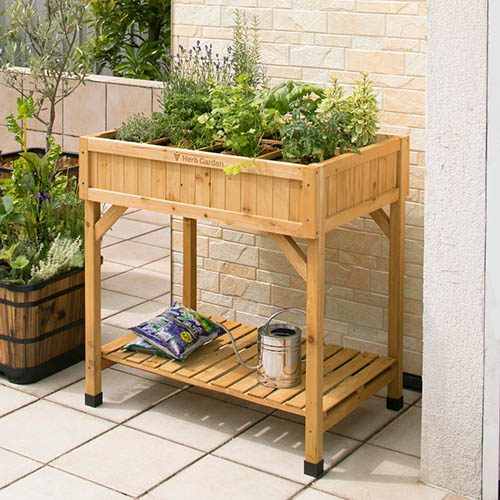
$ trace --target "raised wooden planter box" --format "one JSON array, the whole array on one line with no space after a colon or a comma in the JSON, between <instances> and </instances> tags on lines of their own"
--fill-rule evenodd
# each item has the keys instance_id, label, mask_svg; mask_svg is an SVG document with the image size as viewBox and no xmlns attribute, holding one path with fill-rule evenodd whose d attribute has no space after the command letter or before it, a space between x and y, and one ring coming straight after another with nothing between
<instances>
[{"instance_id":1,"label":"raised wooden planter box","mask_svg":"<svg viewBox=\"0 0 500 500\"><path fill-rule=\"evenodd\" d=\"M83 359L84 355L84 319L85 315L84 296L84 271L69 272L60 278L38 285L28 286L0 285L0 371L13 383L26 384L35 382Z\"/></svg>"},{"instance_id":2,"label":"raised wooden planter box","mask_svg":"<svg viewBox=\"0 0 500 500\"><path fill-rule=\"evenodd\" d=\"M286 162L261 159L252 160L218 153L194 151L164 146L123 142L109 138L114 133L109 132L81 139L81 191L83 199L165 211L174 215L214 220L243 228L309 238L314 238L322 230L329 230L356 217L391 203L399 198L397 167L402 141L401 137L380 137L379 143L363 148L361 154L346 154L323 162L305 166ZM228 176L224 173L224 167L242 164L252 165L240 175Z\"/></svg>"},{"instance_id":3,"label":"raised wooden planter box","mask_svg":"<svg viewBox=\"0 0 500 500\"><path fill-rule=\"evenodd\" d=\"M408 137L380 136L378 142L362 149L360 154L346 154L315 164L303 165L262 158L252 160L214 152L184 150L167 146L129 143L114 140L114 131L80 138L80 194L85 201L86 225L86 404L98 407L102 402L101 369L117 362L183 382L306 417L305 473L316 477L323 472L323 432L356 409L364 401L387 385L387 407L398 411L403 405L402 381L403 341L403 266L405 203L408 192L409 164ZM101 347L100 312L100 246L102 238L128 207L156 211L184 217L183 301L187 305L196 309L196 220L210 220L233 226L238 229L269 233L282 252L307 284L307 335L305 345L305 378L301 386L293 389L270 389L259 385L255 373L238 364L226 335L207 344L182 363L144 354L133 354L122 348L131 338L127 336ZM330 231L363 215L370 215L389 239L390 254L389 277L389 324L387 357L324 344L325 235ZM255 365L257 361L256 331L255 326L226 321L227 328L233 329L238 346L247 362ZM250 166L237 176L226 176L223 168L243 164ZM303 252L293 237L306 238L307 256ZM101 202L112 206L101 215ZM383 211L390 204L390 214Z\"/></svg>"}]
</instances>

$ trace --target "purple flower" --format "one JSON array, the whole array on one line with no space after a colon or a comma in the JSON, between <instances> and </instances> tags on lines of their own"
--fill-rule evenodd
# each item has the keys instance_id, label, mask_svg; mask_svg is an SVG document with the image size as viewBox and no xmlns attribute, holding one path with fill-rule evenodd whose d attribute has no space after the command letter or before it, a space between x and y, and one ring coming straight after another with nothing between
<instances>
[{"instance_id":1,"label":"purple flower","mask_svg":"<svg viewBox=\"0 0 500 500\"><path fill-rule=\"evenodd\" d=\"M50 197L47 192L41 191L38 194L34 195L34 199L41 201L42 203L49 200L50 198Z\"/></svg>"}]
</instances>

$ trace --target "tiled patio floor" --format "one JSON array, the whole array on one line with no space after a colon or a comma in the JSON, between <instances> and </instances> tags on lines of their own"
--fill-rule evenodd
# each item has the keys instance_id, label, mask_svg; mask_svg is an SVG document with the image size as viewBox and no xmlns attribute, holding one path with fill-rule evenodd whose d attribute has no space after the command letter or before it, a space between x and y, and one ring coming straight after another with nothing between
<instances>
[{"instance_id":1,"label":"tiled patio floor","mask_svg":"<svg viewBox=\"0 0 500 500\"><path fill-rule=\"evenodd\" d=\"M103 372L104 405L94 410L83 405L84 367L81 363L32 386L16 386L0 378L0 499L56 500L141 498L160 500L263 499L332 500L337 498L360 499L430 499L459 498L419 483L420 427L420 394L406 391L404 410L397 414L386 409L383 396L373 398L356 412L328 432L325 437L325 462L328 472L317 481L303 474L304 426L299 418L192 388L179 386L153 376L119 366L109 368ZM133 212L124 217L105 240L103 274L103 333L105 342L123 334L123 329L154 315L169 303L169 242L168 219L142 212Z\"/></svg>"}]
</instances>

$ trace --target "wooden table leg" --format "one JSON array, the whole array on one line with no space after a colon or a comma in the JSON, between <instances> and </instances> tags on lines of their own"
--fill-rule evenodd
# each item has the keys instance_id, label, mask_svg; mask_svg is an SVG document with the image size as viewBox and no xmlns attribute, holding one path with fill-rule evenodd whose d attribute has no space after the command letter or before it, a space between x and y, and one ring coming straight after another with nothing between
<instances>
[{"instance_id":1,"label":"wooden table leg","mask_svg":"<svg viewBox=\"0 0 500 500\"><path fill-rule=\"evenodd\" d=\"M307 262L307 324L306 381L305 454L304 473L311 476L318 477L324 472L323 447L323 434L324 430L323 409L323 363L324 341L324 300L325 236L323 232L317 239L308 241Z\"/></svg>"},{"instance_id":2,"label":"wooden table leg","mask_svg":"<svg viewBox=\"0 0 500 500\"><path fill-rule=\"evenodd\" d=\"M387 396L387 408L398 412L403 406L403 365L404 295L404 246L405 224L405 201L408 195L409 167L409 146L407 138L403 138L400 152L398 156L398 184L400 192L400 199L390 205L389 252L389 295L388 356L397 360L397 378L389 384Z\"/></svg>"},{"instance_id":3,"label":"wooden table leg","mask_svg":"<svg viewBox=\"0 0 500 500\"><path fill-rule=\"evenodd\" d=\"M197 303L197 223L196 219L184 218L183 221L183 301L185 305L193 309L196 309Z\"/></svg>"},{"instance_id":4,"label":"wooden table leg","mask_svg":"<svg viewBox=\"0 0 500 500\"><path fill-rule=\"evenodd\" d=\"M85 389L85 404L95 408L103 403L101 372L102 368L101 361L101 259L100 254L101 240L96 238L95 226L100 217L100 203L85 200L85 336L86 340L85 359L86 370Z\"/></svg>"}]
</instances>

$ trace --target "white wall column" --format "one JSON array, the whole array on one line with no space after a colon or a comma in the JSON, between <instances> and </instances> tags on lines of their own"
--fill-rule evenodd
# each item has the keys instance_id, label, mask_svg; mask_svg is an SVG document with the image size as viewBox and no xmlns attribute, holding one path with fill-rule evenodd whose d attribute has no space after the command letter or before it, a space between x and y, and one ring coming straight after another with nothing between
<instances>
[{"instance_id":1,"label":"white wall column","mask_svg":"<svg viewBox=\"0 0 500 500\"><path fill-rule=\"evenodd\" d=\"M487 61L487 0L429 0L428 35L426 178L424 279L424 331L422 447L422 478L426 482L477 498L481 496L483 415L484 318L485 216Z\"/></svg>"},{"instance_id":2,"label":"white wall column","mask_svg":"<svg viewBox=\"0 0 500 500\"><path fill-rule=\"evenodd\" d=\"M500 48L500 2L490 0L489 9L488 56L488 102L487 191L486 262L485 335L484 409L483 468L483 499L488 500L497 500L500 458L499 448L500 444L500 259L500 224L499 220L500 210Z\"/></svg>"}]
</instances>

